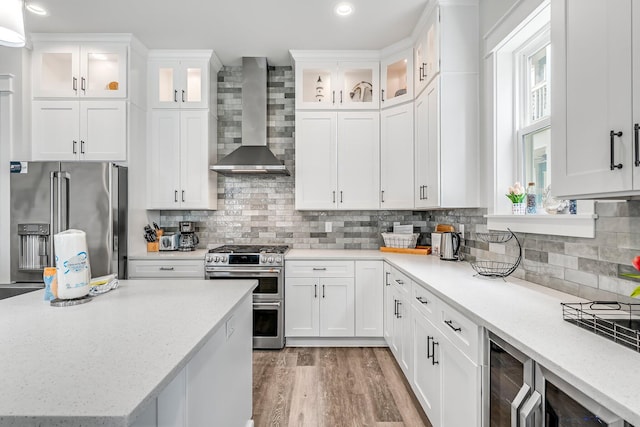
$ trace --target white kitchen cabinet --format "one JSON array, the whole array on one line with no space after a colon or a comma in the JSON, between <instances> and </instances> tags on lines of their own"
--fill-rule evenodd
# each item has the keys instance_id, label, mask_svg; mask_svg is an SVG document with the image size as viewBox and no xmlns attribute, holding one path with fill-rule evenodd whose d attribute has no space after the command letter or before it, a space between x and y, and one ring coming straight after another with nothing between
<instances>
[{"instance_id":1,"label":"white kitchen cabinet","mask_svg":"<svg viewBox=\"0 0 640 427\"><path fill-rule=\"evenodd\" d=\"M563 198L582 199L636 195L640 189L640 161L638 128L640 121L640 33L633 24L640 20L640 11L631 0L606 1L602 0L564 0L551 3L552 78L553 82L552 111L551 177L554 196ZM604 55L603 60L593 60L596 55Z\"/></svg>"},{"instance_id":2,"label":"white kitchen cabinet","mask_svg":"<svg viewBox=\"0 0 640 427\"><path fill-rule=\"evenodd\" d=\"M380 165L380 186L381 190L380 201L380 207L384 209L414 209L414 188L413 184L414 176L414 104L408 103L384 110L380 113L381 125L381 132L380 144L381 148Z\"/></svg>"},{"instance_id":3,"label":"white kitchen cabinet","mask_svg":"<svg viewBox=\"0 0 640 427\"><path fill-rule=\"evenodd\" d=\"M355 313L354 296L355 292L354 269L354 261L322 262L288 261L285 267L285 337L353 337L355 333ZM336 277L335 271L344 271L344 277Z\"/></svg>"},{"instance_id":4,"label":"white kitchen cabinet","mask_svg":"<svg viewBox=\"0 0 640 427\"><path fill-rule=\"evenodd\" d=\"M419 95L439 72L440 62L440 44L439 35L440 31L439 26L440 20L439 7L435 6L429 13L423 28L419 33L416 44L414 46L414 76L415 96Z\"/></svg>"},{"instance_id":5,"label":"white kitchen cabinet","mask_svg":"<svg viewBox=\"0 0 640 427\"><path fill-rule=\"evenodd\" d=\"M127 70L128 44L105 41L83 42L80 37L77 42L63 41L46 41L49 36L45 35L35 35L32 60L33 96L39 98L127 98Z\"/></svg>"},{"instance_id":6,"label":"white kitchen cabinet","mask_svg":"<svg viewBox=\"0 0 640 427\"><path fill-rule=\"evenodd\" d=\"M355 261L355 335L361 337L383 337L383 316L384 304L383 261Z\"/></svg>"},{"instance_id":7,"label":"white kitchen cabinet","mask_svg":"<svg viewBox=\"0 0 640 427\"><path fill-rule=\"evenodd\" d=\"M212 57L212 51L207 50L197 51L174 51L154 50L149 53L149 104L151 108L192 109L204 109L209 108L210 61Z\"/></svg>"},{"instance_id":8,"label":"white kitchen cabinet","mask_svg":"<svg viewBox=\"0 0 640 427\"><path fill-rule=\"evenodd\" d=\"M32 135L32 161L74 161L78 160L95 161L125 161L127 157L127 110L126 101L67 101L35 100L32 104L32 116L33 120Z\"/></svg>"},{"instance_id":9,"label":"white kitchen cabinet","mask_svg":"<svg viewBox=\"0 0 640 427\"><path fill-rule=\"evenodd\" d=\"M412 366L412 353L411 318L410 291L412 282L409 278L396 269L392 267L390 273L389 277L391 285L387 288L391 295L385 302L391 306L384 309L389 310L391 315L390 320L388 344L402 370L407 378L411 378Z\"/></svg>"},{"instance_id":10,"label":"white kitchen cabinet","mask_svg":"<svg viewBox=\"0 0 640 427\"><path fill-rule=\"evenodd\" d=\"M415 180L416 184L414 188L415 194L415 208L437 207L440 202L440 192L439 171L440 167L439 144L439 102L438 95L440 90L437 80L419 95L415 102Z\"/></svg>"},{"instance_id":11,"label":"white kitchen cabinet","mask_svg":"<svg viewBox=\"0 0 640 427\"><path fill-rule=\"evenodd\" d=\"M215 209L217 205L216 175L208 169L213 160L213 149L210 149L209 134L211 116L208 110L161 110L152 110L150 115L151 123L149 146L148 179L147 184L148 191L147 209Z\"/></svg>"},{"instance_id":12,"label":"white kitchen cabinet","mask_svg":"<svg viewBox=\"0 0 640 427\"><path fill-rule=\"evenodd\" d=\"M391 347L393 331L393 320L395 309L393 301L394 295L391 279L391 271L392 267L386 262L384 262L383 269L384 292L383 331L383 336L388 346Z\"/></svg>"},{"instance_id":13,"label":"white kitchen cabinet","mask_svg":"<svg viewBox=\"0 0 640 427\"><path fill-rule=\"evenodd\" d=\"M379 62L376 54L368 52L352 53L348 56L324 52L302 51L292 51L291 53L295 61L296 85L296 109L330 110L334 109L377 110L379 106Z\"/></svg>"},{"instance_id":14,"label":"white kitchen cabinet","mask_svg":"<svg viewBox=\"0 0 640 427\"><path fill-rule=\"evenodd\" d=\"M297 112L296 117L296 204L297 210L314 209L334 210L339 209L378 209L379 203L379 112Z\"/></svg>"},{"instance_id":15,"label":"white kitchen cabinet","mask_svg":"<svg viewBox=\"0 0 640 427\"><path fill-rule=\"evenodd\" d=\"M410 382L416 396L423 408L432 425L437 426L442 425L441 416L441 387L442 381L439 363L440 355L436 356L434 350L434 342L441 341L440 336L440 332L435 327L419 310L414 307L412 315L413 337L413 356L414 364L413 375ZM463 425L474 425L472 424L460 424Z\"/></svg>"},{"instance_id":16,"label":"white kitchen cabinet","mask_svg":"<svg viewBox=\"0 0 640 427\"><path fill-rule=\"evenodd\" d=\"M401 51L383 55L381 62L381 107L385 108L412 100L414 87L413 78L414 75L413 70L413 48L411 47Z\"/></svg>"},{"instance_id":17,"label":"white kitchen cabinet","mask_svg":"<svg viewBox=\"0 0 640 427\"><path fill-rule=\"evenodd\" d=\"M154 259L144 260L128 260L128 279L176 279L180 278L189 279L204 279L204 265L203 260L158 260Z\"/></svg>"}]
</instances>

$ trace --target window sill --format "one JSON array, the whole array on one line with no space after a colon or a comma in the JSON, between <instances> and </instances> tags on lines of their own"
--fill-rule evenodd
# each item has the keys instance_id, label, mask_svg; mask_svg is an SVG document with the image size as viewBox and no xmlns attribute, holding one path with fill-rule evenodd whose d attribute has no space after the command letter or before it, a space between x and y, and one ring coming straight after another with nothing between
<instances>
[{"instance_id":1,"label":"window sill","mask_svg":"<svg viewBox=\"0 0 640 427\"><path fill-rule=\"evenodd\" d=\"M585 214L571 215L567 214L553 215L546 215L484 215L487 220L487 228L490 230L506 230L508 228L515 232L576 237L591 238L595 238L595 222L598 217L597 214Z\"/></svg>"}]
</instances>

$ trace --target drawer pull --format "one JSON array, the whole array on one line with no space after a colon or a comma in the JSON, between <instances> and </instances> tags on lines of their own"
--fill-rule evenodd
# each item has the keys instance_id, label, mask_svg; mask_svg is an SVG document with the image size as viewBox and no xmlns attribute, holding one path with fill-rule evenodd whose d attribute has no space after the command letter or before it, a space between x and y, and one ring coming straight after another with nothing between
<instances>
[{"instance_id":1,"label":"drawer pull","mask_svg":"<svg viewBox=\"0 0 640 427\"><path fill-rule=\"evenodd\" d=\"M420 296L417 296L416 299L417 300L421 303L425 305L428 304L428 300L427 300L424 298Z\"/></svg>"},{"instance_id":2,"label":"drawer pull","mask_svg":"<svg viewBox=\"0 0 640 427\"><path fill-rule=\"evenodd\" d=\"M444 323L446 323L453 331L457 332L461 332L461 327L457 327L453 326L453 321L451 320L445 320Z\"/></svg>"},{"instance_id":3,"label":"drawer pull","mask_svg":"<svg viewBox=\"0 0 640 427\"><path fill-rule=\"evenodd\" d=\"M404 282L403 281L399 279L395 279L395 282L400 285L404 285Z\"/></svg>"},{"instance_id":4,"label":"drawer pull","mask_svg":"<svg viewBox=\"0 0 640 427\"><path fill-rule=\"evenodd\" d=\"M313 271L325 271L328 269L325 267L319 268L315 267L314 266Z\"/></svg>"},{"instance_id":5,"label":"drawer pull","mask_svg":"<svg viewBox=\"0 0 640 427\"><path fill-rule=\"evenodd\" d=\"M165 266L158 268L162 271L173 271L174 269L174 267L163 267Z\"/></svg>"},{"instance_id":6,"label":"drawer pull","mask_svg":"<svg viewBox=\"0 0 640 427\"><path fill-rule=\"evenodd\" d=\"M440 361L436 361L435 356L436 352L435 347L440 345L439 344L434 338L432 341L432 352L431 356L432 360L432 365L438 365Z\"/></svg>"}]
</instances>

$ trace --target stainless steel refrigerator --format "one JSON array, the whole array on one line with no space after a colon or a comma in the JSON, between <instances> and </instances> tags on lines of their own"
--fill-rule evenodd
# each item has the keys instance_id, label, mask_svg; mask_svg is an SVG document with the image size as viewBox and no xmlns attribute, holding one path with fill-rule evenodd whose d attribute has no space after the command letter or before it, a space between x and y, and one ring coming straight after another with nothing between
<instances>
[{"instance_id":1,"label":"stainless steel refrigerator","mask_svg":"<svg viewBox=\"0 0 640 427\"><path fill-rule=\"evenodd\" d=\"M92 278L116 272L121 279L126 279L127 229L127 168L110 163L76 162L30 162L12 166L12 172L10 176L11 204L11 282L41 282L44 266L55 266L53 235L67 229L78 229L86 232Z\"/></svg>"}]
</instances>

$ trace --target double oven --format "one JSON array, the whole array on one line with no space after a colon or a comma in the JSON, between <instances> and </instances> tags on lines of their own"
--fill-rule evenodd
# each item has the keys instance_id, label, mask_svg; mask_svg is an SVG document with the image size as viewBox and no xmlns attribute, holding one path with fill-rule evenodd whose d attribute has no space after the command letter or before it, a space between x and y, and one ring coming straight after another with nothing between
<instances>
[{"instance_id":1,"label":"double oven","mask_svg":"<svg viewBox=\"0 0 640 427\"><path fill-rule=\"evenodd\" d=\"M205 278L212 280L245 280L250 279L257 280L258 284L253 294L253 349L283 349L285 343L284 334L284 256L289 247L281 246L224 245L209 251L205 257Z\"/></svg>"}]
</instances>

